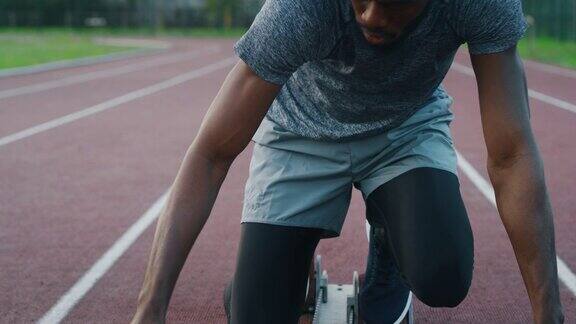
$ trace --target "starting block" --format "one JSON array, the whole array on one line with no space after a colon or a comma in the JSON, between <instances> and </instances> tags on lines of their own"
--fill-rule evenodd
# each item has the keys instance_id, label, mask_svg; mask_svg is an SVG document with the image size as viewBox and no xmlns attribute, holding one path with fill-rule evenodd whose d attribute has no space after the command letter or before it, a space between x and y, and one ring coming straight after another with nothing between
<instances>
[{"instance_id":1,"label":"starting block","mask_svg":"<svg viewBox=\"0 0 576 324\"><path fill-rule=\"evenodd\" d=\"M357 271L354 271L352 284L343 285L341 284L329 284L327 271L322 268L321 255L317 255L314 263L313 276L311 275L308 281L307 297L308 311L313 313L312 324L359 324L358 309L359 277Z\"/></svg>"},{"instance_id":2,"label":"starting block","mask_svg":"<svg viewBox=\"0 0 576 324\"><path fill-rule=\"evenodd\" d=\"M358 309L359 301L360 282L358 272L354 270L351 284L329 284L327 271L322 268L322 262L321 255L316 255L314 262L311 266L307 287L306 299L304 312L313 314L312 324L365 324L360 318ZM410 293L408 305L398 320L394 324L406 323L407 324L414 324L412 293ZM366 230L368 241L369 239L370 225L366 221Z\"/></svg>"}]
</instances>

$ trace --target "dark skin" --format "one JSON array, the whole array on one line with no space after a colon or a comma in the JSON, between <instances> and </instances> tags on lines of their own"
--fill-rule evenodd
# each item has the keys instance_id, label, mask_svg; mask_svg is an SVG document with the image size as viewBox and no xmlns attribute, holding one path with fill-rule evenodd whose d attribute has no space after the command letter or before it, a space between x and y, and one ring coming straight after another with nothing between
<instances>
[{"instance_id":1,"label":"dark skin","mask_svg":"<svg viewBox=\"0 0 576 324\"><path fill-rule=\"evenodd\" d=\"M513 247L530 300L535 323L563 323L563 315L559 295L554 237L553 217L545 183L542 163L529 121L527 89L522 65L515 46L501 53L471 56L479 91L482 124L488 153L488 171L496 195L498 210ZM159 217L142 288L139 295L137 309L131 323L164 323L168 306L176 281L190 251L208 218L220 188L232 163L249 143L281 87L261 79L240 59L227 77L204 118L198 134L187 151L172 187L167 204ZM351 0L358 22L363 29L367 41L374 46L385 46L393 44L424 9L429 0L401 1Z\"/></svg>"},{"instance_id":2,"label":"dark skin","mask_svg":"<svg viewBox=\"0 0 576 324\"><path fill-rule=\"evenodd\" d=\"M401 1L379 0L380 1L370 0L350 0L355 13L356 22L359 24L368 43L377 46L386 46L392 44L400 39L409 25L415 21L425 8L429 0Z\"/></svg>"},{"instance_id":3,"label":"dark skin","mask_svg":"<svg viewBox=\"0 0 576 324\"><path fill-rule=\"evenodd\" d=\"M480 103L483 132L488 152L487 168L495 193L499 213L513 247L516 257L531 302L534 323L563 323L563 317L559 294L552 209L550 203L545 182L542 161L530 126L528 101L526 81L522 64L515 47L500 53L485 55L470 55L476 76Z\"/></svg>"}]
</instances>

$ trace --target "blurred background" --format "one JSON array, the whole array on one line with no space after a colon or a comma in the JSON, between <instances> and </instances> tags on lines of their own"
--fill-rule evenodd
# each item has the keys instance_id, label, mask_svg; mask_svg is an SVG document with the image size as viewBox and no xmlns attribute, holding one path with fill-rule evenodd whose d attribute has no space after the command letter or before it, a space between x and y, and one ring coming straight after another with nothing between
<instances>
[{"instance_id":1,"label":"blurred background","mask_svg":"<svg viewBox=\"0 0 576 324\"><path fill-rule=\"evenodd\" d=\"M221 84L237 59L232 50L233 43L247 30L265 0L0 0L0 213L0 323L128 323L134 311L154 233L154 223L181 162ZM543 155L555 218L558 261L566 323L576 323L576 253L576 202L575 198L576 139L576 0L523 0L524 10L530 28L518 47L524 60L531 106L531 121ZM531 323L530 305L507 234L499 219L491 193L474 75L469 57L465 50L459 51L444 83L455 100L457 118L451 126L459 153L463 195L475 234L475 277L468 300L455 309L435 309L416 303L416 322L437 323ZM240 234L239 224L251 152L250 146L234 163L223 185L208 222L191 252L171 301L167 323L226 323L221 293L233 273ZM341 238L322 241L317 250L330 274L330 282L349 283L353 270L364 270L368 246L364 235L365 209L361 196L355 191Z\"/></svg>"},{"instance_id":2,"label":"blurred background","mask_svg":"<svg viewBox=\"0 0 576 324\"><path fill-rule=\"evenodd\" d=\"M0 44L0 53L0 69L38 63L59 59L66 59L118 51L125 49L93 43L90 38L99 35L184 36L195 37L239 37L249 26L264 0L0 0ZM531 26L527 35L519 45L523 57L569 67L576 68L576 0L552 0L546 1L524 0L524 11ZM44 53L30 53L29 49L44 49Z\"/></svg>"},{"instance_id":3,"label":"blurred background","mask_svg":"<svg viewBox=\"0 0 576 324\"><path fill-rule=\"evenodd\" d=\"M203 37L232 38L241 36L249 26L262 5L263 0L0 0L0 69L12 68L61 60L120 52L130 48L126 47L126 42L118 44L103 43L99 36L192 37Z\"/></svg>"},{"instance_id":4,"label":"blurred background","mask_svg":"<svg viewBox=\"0 0 576 324\"><path fill-rule=\"evenodd\" d=\"M0 5L0 25L8 27L63 27L72 28L95 27L130 28L141 28L146 27L154 29L177 27L185 28L194 27L218 27L227 28L248 26L260 7L263 1L259 0L1 0Z\"/></svg>"},{"instance_id":5,"label":"blurred background","mask_svg":"<svg viewBox=\"0 0 576 324\"><path fill-rule=\"evenodd\" d=\"M67 58L118 51L123 49L94 43L89 38L99 34L160 36L219 37L238 37L248 28L264 0L0 0L0 50L3 54L0 58L0 68L4 68L44 62L56 59ZM552 0L546 1L524 0L524 10L531 27L527 35L519 45L523 57L576 68L576 0ZM21 58L21 51L28 52L29 47L37 50L38 46L45 46L45 53L35 53L33 58ZM55 46L59 50L49 50Z\"/></svg>"}]
</instances>

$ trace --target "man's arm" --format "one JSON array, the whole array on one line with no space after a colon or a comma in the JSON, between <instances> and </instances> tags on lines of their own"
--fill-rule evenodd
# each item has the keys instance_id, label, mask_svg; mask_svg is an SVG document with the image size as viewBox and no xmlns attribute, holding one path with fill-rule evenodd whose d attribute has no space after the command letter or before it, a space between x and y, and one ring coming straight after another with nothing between
<instances>
[{"instance_id":1,"label":"man's arm","mask_svg":"<svg viewBox=\"0 0 576 324\"><path fill-rule=\"evenodd\" d=\"M198 134L188 149L172 186L167 203L160 216L157 225L142 288L139 295L137 308L132 323L163 323L171 295L179 274L194 243L208 218L220 188L234 159L243 151L260 124L281 86L263 80L255 74L241 59L228 75L203 120Z\"/></svg>"},{"instance_id":2,"label":"man's arm","mask_svg":"<svg viewBox=\"0 0 576 324\"><path fill-rule=\"evenodd\" d=\"M483 55L471 55L472 62L476 77L479 93L483 131L488 151L488 173L494 189L499 213L513 247L530 300L533 312L533 317L536 323L563 323L563 317L559 294L552 209L549 200L545 183L542 161L531 130L526 81L522 64L515 46L503 52Z\"/></svg>"}]
</instances>

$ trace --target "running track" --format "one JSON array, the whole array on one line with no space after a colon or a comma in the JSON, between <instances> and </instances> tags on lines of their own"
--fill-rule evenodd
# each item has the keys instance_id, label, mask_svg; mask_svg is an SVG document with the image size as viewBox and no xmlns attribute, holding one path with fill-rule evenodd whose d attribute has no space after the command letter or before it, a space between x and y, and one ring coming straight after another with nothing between
<instances>
[{"instance_id":1,"label":"running track","mask_svg":"<svg viewBox=\"0 0 576 324\"><path fill-rule=\"evenodd\" d=\"M195 136L204 114L233 63L232 40L171 40L174 46L169 52L119 61L0 79L0 322L87 323L127 323L133 314L154 232L156 216L164 194L172 182L187 148ZM432 309L420 303L416 305L416 321L430 323L526 323L531 321L528 298L507 236L490 197L490 188L481 184L488 178L485 168L486 155L482 136L475 84L465 53L460 53L444 84L455 99L454 109L456 116L452 129L456 145L463 158L460 176L463 194L475 237L475 268L473 284L466 300L455 309ZM563 263L561 293L567 323L576 323L576 222L575 218L576 168L576 72L528 62L526 66L531 94L532 123L543 156L549 189L555 214L557 252ZM220 296L225 283L233 274L240 230L239 224L243 193L252 147L252 143L235 162L224 183L210 218L190 254L176 287L169 309L168 323L226 323ZM363 271L367 249L364 227L364 208L360 194L355 191L341 238L321 241L318 249L332 282L351 282L353 269Z\"/></svg>"}]
</instances>

